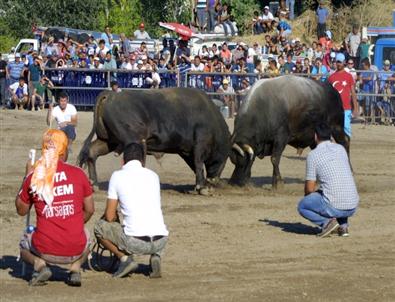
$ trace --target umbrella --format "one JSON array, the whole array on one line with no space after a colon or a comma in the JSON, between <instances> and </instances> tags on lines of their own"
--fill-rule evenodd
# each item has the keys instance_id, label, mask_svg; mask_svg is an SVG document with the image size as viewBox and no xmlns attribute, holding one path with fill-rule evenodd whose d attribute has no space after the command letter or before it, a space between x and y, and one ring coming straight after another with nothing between
<instances>
[{"instance_id":1,"label":"umbrella","mask_svg":"<svg viewBox=\"0 0 395 302\"><path fill-rule=\"evenodd\" d=\"M159 24L160 26L172 31L173 31L180 35L183 40L187 40L192 37L194 36L198 36L198 34L194 33L190 28L182 24L178 23L169 23L159 22Z\"/></svg>"}]
</instances>

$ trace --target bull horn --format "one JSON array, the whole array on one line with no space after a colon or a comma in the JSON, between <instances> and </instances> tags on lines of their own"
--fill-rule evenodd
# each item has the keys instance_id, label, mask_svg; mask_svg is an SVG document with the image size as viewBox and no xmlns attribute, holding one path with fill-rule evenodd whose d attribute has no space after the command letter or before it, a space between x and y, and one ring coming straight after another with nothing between
<instances>
[{"instance_id":1,"label":"bull horn","mask_svg":"<svg viewBox=\"0 0 395 302\"><path fill-rule=\"evenodd\" d=\"M247 152L249 154L250 160L252 160L254 156L254 152L253 148L249 145L247 144L243 144L242 149L243 147L243 150Z\"/></svg>"},{"instance_id":2,"label":"bull horn","mask_svg":"<svg viewBox=\"0 0 395 302\"><path fill-rule=\"evenodd\" d=\"M232 147L232 149L234 149L236 151L243 157L245 156L245 154L241 147L236 143L234 143Z\"/></svg>"}]
</instances>

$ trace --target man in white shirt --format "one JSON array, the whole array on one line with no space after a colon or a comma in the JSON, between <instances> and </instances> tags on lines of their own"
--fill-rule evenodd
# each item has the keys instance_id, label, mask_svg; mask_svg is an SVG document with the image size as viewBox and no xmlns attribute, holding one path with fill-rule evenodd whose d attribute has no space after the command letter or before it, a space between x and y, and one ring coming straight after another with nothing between
<instances>
[{"instance_id":1,"label":"man in white shirt","mask_svg":"<svg viewBox=\"0 0 395 302\"><path fill-rule=\"evenodd\" d=\"M231 85L229 85L229 81L228 79L224 79L217 91L218 93L222 93L221 100L223 101L224 105L228 106L229 110L229 118L233 118L236 112L235 109L234 95L232 94L236 93Z\"/></svg>"},{"instance_id":2,"label":"man in white shirt","mask_svg":"<svg viewBox=\"0 0 395 302\"><path fill-rule=\"evenodd\" d=\"M52 103L49 104L49 108L47 116L47 125L49 126L54 119L56 120L58 129L64 131L68 139L69 148L76 137L76 133L75 128L77 125L77 111L74 105L68 103L68 95L62 91L59 96L59 105L54 108Z\"/></svg>"},{"instance_id":3,"label":"man in white shirt","mask_svg":"<svg viewBox=\"0 0 395 302\"><path fill-rule=\"evenodd\" d=\"M141 23L139 27L139 30L136 30L134 33L134 37L137 39L151 39L149 35L145 30L145 26L144 23Z\"/></svg>"},{"instance_id":4,"label":"man in white shirt","mask_svg":"<svg viewBox=\"0 0 395 302\"><path fill-rule=\"evenodd\" d=\"M11 94L11 98L13 102L15 105L15 109L17 109L22 110L25 105L27 104L28 100L28 87L23 77L20 77L18 82L16 82L10 85L9 88Z\"/></svg>"},{"instance_id":5,"label":"man in white shirt","mask_svg":"<svg viewBox=\"0 0 395 302\"><path fill-rule=\"evenodd\" d=\"M125 147L123 156L124 164L121 170L115 171L112 175L109 184L107 202L104 217L96 223L94 230L96 236L102 245L114 254L120 259L119 267L112 277L120 278L127 275L138 267L137 263L133 261L133 255L151 255L150 259L151 271L150 278L156 278L161 277L161 254L168 240L168 231L165 225L161 208L160 183L158 175L154 172L144 167L144 151L141 144L131 143ZM123 217L123 221L121 226L117 212L118 204Z\"/></svg>"},{"instance_id":6,"label":"man in white shirt","mask_svg":"<svg viewBox=\"0 0 395 302\"><path fill-rule=\"evenodd\" d=\"M274 17L272 13L271 14L270 9L267 5L266 7L265 5L262 17L260 19L262 24L264 28L264 29L269 30L271 29L271 24L274 19Z\"/></svg>"}]
</instances>

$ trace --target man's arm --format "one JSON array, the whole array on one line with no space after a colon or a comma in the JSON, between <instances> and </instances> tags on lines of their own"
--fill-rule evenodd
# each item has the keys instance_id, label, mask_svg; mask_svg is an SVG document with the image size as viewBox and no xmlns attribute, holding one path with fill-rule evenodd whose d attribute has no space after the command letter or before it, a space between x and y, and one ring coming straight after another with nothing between
<instances>
[{"instance_id":1,"label":"man's arm","mask_svg":"<svg viewBox=\"0 0 395 302\"><path fill-rule=\"evenodd\" d=\"M108 197L105 212L104 217L105 215L105 220L109 222L113 222L117 220L118 219L117 210L118 200L109 198Z\"/></svg>"},{"instance_id":2,"label":"man's arm","mask_svg":"<svg viewBox=\"0 0 395 302\"><path fill-rule=\"evenodd\" d=\"M19 196L19 194L18 194L15 201L15 204L17 212L18 215L23 216L27 215L28 211L29 213L30 205L23 202L22 200Z\"/></svg>"},{"instance_id":3,"label":"man's arm","mask_svg":"<svg viewBox=\"0 0 395 302\"><path fill-rule=\"evenodd\" d=\"M94 205L93 198L93 194L92 194L89 196L84 198L83 206L84 218L84 223L88 222L92 215L93 215L94 211Z\"/></svg>"},{"instance_id":4,"label":"man's arm","mask_svg":"<svg viewBox=\"0 0 395 302\"><path fill-rule=\"evenodd\" d=\"M67 123L74 126L77 126L78 118L77 114L75 114L75 115L71 117L71 121Z\"/></svg>"},{"instance_id":5,"label":"man's arm","mask_svg":"<svg viewBox=\"0 0 395 302\"><path fill-rule=\"evenodd\" d=\"M305 195L306 196L314 192L315 192L316 185L316 181L308 180L306 180L305 183L304 191Z\"/></svg>"}]
</instances>

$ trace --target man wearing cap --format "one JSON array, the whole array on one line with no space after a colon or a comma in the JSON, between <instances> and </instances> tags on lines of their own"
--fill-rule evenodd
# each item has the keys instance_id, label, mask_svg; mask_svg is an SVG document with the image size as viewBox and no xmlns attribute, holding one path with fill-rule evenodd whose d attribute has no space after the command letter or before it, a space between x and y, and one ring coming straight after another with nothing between
<instances>
[{"instance_id":1,"label":"man wearing cap","mask_svg":"<svg viewBox=\"0 0 395 302\"><path fill-rule=\"evenodd\" d=\"M326 28L326 23L329 17L329 13L328 9L324 6L324 0L320 0L319 5L316 12L317 20L317 35L318 39L325 36Z\"/></svg>"},{"instance_id":2,"label":"man wearing cap","mask_svg":"<svg viewBox=\"0 0 395 302\"><path fill-rule=\"evenodd\" d=\"M144 23L140 23L139 28L139 29L134 32L134 37L137 39L151 39L149 35L145 30L145 27Z\"/></svg>"},{"instance_id":3,"label":"man wearing cap","mask_svg":"<svg viewBox=\"0 0 395 302\"><path fill-rule=\"evenodd\" d=\"M25 81L24 77L20 77L18 82L13 83L9 86L9 90L11 95L11 99L15 106L15 109L22 110L24 107L28 102L28 87Z\"/></svg>"},{"instance_id":4,"label":"man wearing cap","mask_svg":"<svg viewBox=\"0 0 395 302\"><path fill-rule=\"evenodd\" d=\"M24 62L21 59L21 55L18 53L16 53L15 56L15 60L14 62L10 62L7 67L8 67L8 71L9 83L10 85L18 82L20 77L23 77L23 75L25 68Z\"/></svg>"},{"instance_id":5,"label":"man wearing cap","mask_svg":"<svg viewBox=\"0 0 395 302\"><path fill-rule=\"evenodd\" d=\"M24 216L28 214L31 206L35 206L37 225L33 232L25 233L20 242L21 259L33 266L34 270L29 284L33 286L44 285L53 274L47 264L70 264L70 271L67 283L71 286L81 286L81 278L80 267L85 261L89 253L89 232L84 228L84 224L88 221L94 212L93 192L89 181L83 170L66 163L68 154L68 141L66 135L61 130L49 129L43 134L42 149L42 157L32 166L29 161L26 174L21 189L16 197L15 204L18 215Z\"/></svg>"},{"instance_id":6,"label":"man wearing cap","mask_svg":"<svg viewBox=\"0 0 395 302\"><path fill-rule=\"evenodd\" d=\"M145 163L143 145L135 143L131 143L124 147L123 156L123 165L121 169L113 173L110 179L108 190L106 207L104 217L95 224L94 232L100 243L114 254L120 260L118 269L112 276L116 278L122 278L137 268L138 264L133 259L134 255L150 255L151 278L161 278L161 256L168 240L169 233L165 224L161 208L160 183L158 175L154 172L144 167ZM117 210L118 204L123 217L122 226L119 220Z\"/></svg>"},{"instance_id":7,"label":"man wearing cap","mask_svg":"<svg viewBox=\"0 0 395 302\"><path fill-rule=\"evenodd\" d=\"M390 94L395 93L394 87L395 81L395 76L391 70L391 64L389 60L385 60L383 63L383 68L379 74L378 73L379 87L379 93L384 94ZM390 116L391 112L391 110L394 111L395 107L392 107L390 101L391 98L387 97L383 96L385 97L381 97L381 99L377 104L380 110L388 116Z\"/></svg>"},{"instance_id":8,"label":"man wearing cap","mask_svg":"<svg viewBox=\"0 0 395 302\"><path fill-rule=\"evenodd\" d=\"M265 32L271 29L271 24L274 19L274 17L270 10L268 6L265 6L263 12L261 19L261 22L264 28L264 30Z\"/></svg>"},{"instance_id":9,"label":"man wearing cap","mask_svg":"<svg viewBox=\"0 0 395 302\"><path fill-rule=\"evenodd\" d=\"M344 114L344 131L350 140L352 132L351 129L351 122L352 116L358 117L359 113L359 108L355 91L355 82L351 74L345 70L345 56L341 53L336 53L336 71L330 76L328 80L332 85L339 93L343 104Z\"/></svg>"},{"instance_id":10,"label":"man wearing cap","mask_svg":"<svg viewBox=\"0 0 395 302\"><path fill-rule=\"evenodd\" d=\"M229 80L225 78L222 82L222 86L221 84L217 91L218 92L224 94L220 96L222 101L223 101L224 105L228 106L229 110L229 118L233 118L235 114L235 108L234 95L232 94L236 93L231 85L229 85Z\"/></svg>"}]
</instances>

